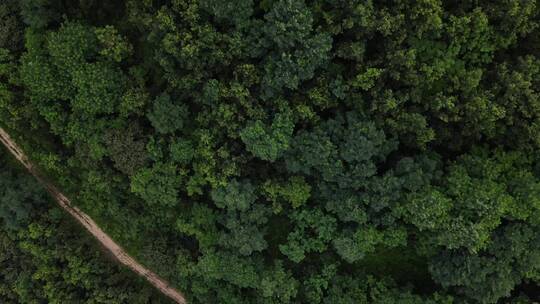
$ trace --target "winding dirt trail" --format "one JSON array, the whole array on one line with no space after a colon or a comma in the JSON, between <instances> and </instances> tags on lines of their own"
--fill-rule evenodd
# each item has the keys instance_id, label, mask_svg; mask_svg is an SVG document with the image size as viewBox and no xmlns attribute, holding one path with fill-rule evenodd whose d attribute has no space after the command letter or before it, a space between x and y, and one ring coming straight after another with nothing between
<instances>
[{"instance_id":1,"label":"winding dirt trail","mask_svg":"<svg viewBox=\"0 0 540 304\"><path fill-rule=\"evenodd\" d=\"M164 294L179 304L185 304L187 303L183 295L175 289L167 282L156 274L143 266L130 256L110 237L86 214L76 207L71 204L70 200L53 185L44 179L22 151L4 129L0 128L0 140L6 147L48 191L56 200L60 206L79 222L106 248L114 255L117 260L147 280L151 284Z\"/></svg>"}]
</instances>

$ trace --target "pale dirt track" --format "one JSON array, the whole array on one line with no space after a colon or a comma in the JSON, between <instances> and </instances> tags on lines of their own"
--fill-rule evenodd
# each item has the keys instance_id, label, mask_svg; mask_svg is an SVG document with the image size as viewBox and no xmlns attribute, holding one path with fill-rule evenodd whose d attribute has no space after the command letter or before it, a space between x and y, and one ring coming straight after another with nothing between
<instances>
[{"instance_id":1,"label":"pale dirt track","mask_svg":"<svg viewBox=\"0 0 540 304\"><path fill-rule=\"evenodd\" d=\"M23 152L4 129L0 128L0 140L6 147L48 191L56 200L60 206L79 222L106 248L112 253L117 260L144 278L161 292L179 304L185 304L187 303L184 297L180 292L176 290L167 282L150 270L138 263L135 259L130 256L110 237L86 214L76 207L72 205L69 199L63 194L52 184L44 179L39 173Z\"/></svg>"}]
</instances>

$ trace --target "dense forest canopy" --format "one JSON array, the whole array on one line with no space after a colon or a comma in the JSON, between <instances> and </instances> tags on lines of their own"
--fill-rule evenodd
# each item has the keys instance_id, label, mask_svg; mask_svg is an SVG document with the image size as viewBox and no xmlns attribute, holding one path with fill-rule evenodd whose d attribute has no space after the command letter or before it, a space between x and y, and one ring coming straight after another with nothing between
<instances>
[{"instance_id":1,"label":"dense forest canopy","mask_svg":"<svg viewBox=\"0 0 540 304\"><path fill-rule=\"evenodd\" d=\"M2 304L33 303L78 303L111 304L131 303L135 304L154 303L169 303L127 270L114 265L114 262L104 255L104 251L92 245L90 237L82 234L80 227L57 207L51 201L33 178L24 171L11 169L15 164L10 162L5 151L0 149L0 299Z\"/></svg>"},{"instance_id":2,"label":"dense forest canopy","mask_svg":"<svg viewBox=\"0 0 540 304\"><path fill-rule=\"evenodd\" d=\"M415 0L122 0L3 0L0 4L0 124L12 134L42 171L138 260L164 277L187 296L190 303L310 303L333 304L372 303L529 303L540 300L540 16L540 4L535 0ZM159 300L136 280L100 259L68 226L72 227L28 178L12 170L13 163L5 161L0 172L0 266L0 290L3 303L155 303ZM62 265L70 265L67 273L59 274Z\"/></svg>"}]
</instances>

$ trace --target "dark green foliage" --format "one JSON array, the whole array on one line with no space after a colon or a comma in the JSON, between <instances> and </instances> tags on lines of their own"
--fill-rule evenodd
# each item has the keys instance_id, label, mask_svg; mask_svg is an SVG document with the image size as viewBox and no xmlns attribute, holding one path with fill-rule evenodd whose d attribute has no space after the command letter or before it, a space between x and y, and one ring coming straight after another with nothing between
<instances>
[{"instance_id":1,"label":"dark green foliage","mask_svg":"<svg viewBox=\"0 0 540 304\"><path fill-rule=\"evenodd\" d=\"M176 172L176 168L173 164L157 163L151 168L145 168L138 171L131 179L131 191L139 196L149 205L154 205L173 206L178 204L178 189L180 185L180 179Z\"/></svg>"},{"instance_id":2,"label":"dark green foliage","mask_svg":"<svg viewBox=\"0 0 540 304\"><path fill-rule=\"evenodd\" d=\"M72 82L78 92L73 101L72 106L74 110L84 114L92 115L101 114L108 114L115 111L115 107L119 102L121 96L123 77L120 71L106 65L98 64L85 64L78 67L78 71L74 72Z\"/></svg>"},{"instance_id":3,"label":"dark green foliage","mask_svg":"<svg viewBox=\"0 0 540 304\"><path fill-rule=\"evenodd\" d=\"M313 28L313 17L302 0L280 0L273 3L272 7L265 16L265 21L262 25L261 32L262 37L260 45L255 44L255 52L265 52L271 50L267 56L263 68L264 73L262 79L263 98L272 97L279 93L283 88L296 89L302 81L313 78L315 70L324 64L328 59L332 41L331 37L325 33L316 34Z\"/></svg>"},{"instance_id":4,"label":"dark green foliage","mask_svg":"<svg viewBox=\"0 0 540 304\"><path fill-rule=\"evenodd\" d=\"M443 303L513 303L538 301L540 278L538 251L540 219L540 26L540 4L534 0L476 1L233 0L109 1L11 0L0 3L0 122L12 132L39 167L133 255L163 275L187 295L190 303ZM0 212L12 229L24 229L33 218L29 208L41 201L30 192L13 196L30 185L2 172L5 188ZM10 300L35 298L32 276L21 276L18 289L0 287L0 293ZM67 302L77 296L63 287L58 291ZM5 258L24 264L11 251ZM9 268L0 278L13 276ZM6 244L20 240L0 238ZM51 274L47 282L61 279Z\"/></svg>"},{"instance_id":5,"label":"dark green foliage","mask_svg":"<svg viewBox=\"0 0 540 304\"><path fill-rule=\"evenodd\" d=\"M327 304L334 303L342 304L363 303L361 304L374 303L380 304L387 303L410 304L422 303L427 304L448 304L453 303L452 298L436 294L429 298L422 298L414 294L409 290L403 290L395 289L393 281L380 281L372 277L368 277L364 279L353 278L346 276L339 276L334 279L329 287L328 296L325 297L323 303Z\"/></svg>"},{"instance_id":6,"label":"dark green foliage","mask_svg":"<svg viewBox=\"0 0 540 304\"><path fill-rule=\"evenodd\" d=\"M30 219L32 209L37 205L45 203L45 198L44 194L41 190L39 184L35 181L29 178L14 174L8 170L4 170L0 174L0 218L3 222L6 228L17 229L28 224Z\"/></svg>"},{"instance_id":7,"label":"dark green foliage","mask_svg":"<svg viewBox=\"0 0 540 304\"><path fill-rule=\"evenodd\" d=\"M61 13L62 12L55 10L59 8L60 1L54 0L21 0L19 4L21 8L21 14L25 23L30 27L40 29L47 27L48 24L54 21L56 21L61 18Z\"/></svg>"},{"instance_id":8,"label":"dark green foliage","mask_svg":"<svg viewBox=\"0 0 540 304\"><path fill-rule=\"evenodd\" d=\"M220 187L211 192L211 196L217 207L227 210L218 217L218 222L228 230L220 237L219 242L222 246L238 250L241 255L249 255L254 251L260 251L266 248L267 244L264 238L264 231L259 228L268 221L269 209L262 205L254 203L257 198L254 187L248 182L240 182L233 180L224 187Z\"/></svg>"},{"instance_id":9,"label":"dark green foliage","mask_svg":"<svg viewBox=\"0 0 540 304\"><path fill-rule=\"evenodd\" d=\"M297 228L290 233L287 238L287 243L280 245L281 252L294 262L298 262L302 261L307 253L314 252L322 252L326 250L329 242L333 239L336 227L336 222L335 218L324 214L318 210L310 211L305 210L303 211L296 211L292 213L290 217Z\"/></svg>"},{"instance_id":10,"label":"dark green foliage","mask_svg":"<svg viewBox=\"0 0 540 304\"><path fill-rule=\"evenodd\" d=\"M255 251L261 251L267 248L267 243L265 239L266 229L264 226L268 221L269 210L261 205L254 205L251 209L243 212L233 211L229 210L218 218L218 222L226 228L219 240L219 244L226 248L230 248L237 251L240 255L249 255Z\"/></svg>"},{"instance_id":11,"label":"dark green foliage","mask_svg":"<svg viewBox=\"0 0 540 304\"><path fill-rule=\"evenodd\" d=\"M183 139L177 139L171 143L170 147L170 151L172 160L181 164L189 164L194 157L194 149L193 145L189 140Z\"/></svg>"},{"instance_id":12,"label":"dark green foliage","mask_svg":"<svg viewBox=\"0 0 540 304\"><path fill-rule=\"evenodd\" d=\"M454 286L461 292L481 303L492 303L503 297L508 297L516 285L527 279L535 281L539 280L540 244L538 236L533 227L518 223L497 230L493 233L492 242L482 255L472 255L462 251L444 251L433 259L431 269L434 279L440 282L445 286Z\"/></svg>"},{"instance_id":13,"label":"dark green foliage","mask_svg":"<svg viewBox=\"0 0 540 304\"><path fill-rule=\"evenodd\" d=\"M319 177L326 182L335 183L341 188L348 188L357 189L365 184L366 179L377 173L376 163L384 160L387 154L393 150L396 145L395 141L387 140L383 132L376 129L375 125L360 119L351 112L346 115L339 115L334 119L322 123L312 131L299 132L294 139L294 143L286 160L287 170L293 173L301 173Z\"/></svg>"},{"instance_id":14,"label":"dark green foliage","mask_svg":"<svg viewBox=\"0 0 540 304\"><path fill-rule=\"evenodd\" d=\"M3 48L8 49L12 51L18 51L22 48L23 44L23 38L24 28L20 16L20 12L18 4L16 0L7 0L0 3L0 49Z\"/></svg>"},{"instance_id":15,"label":"dark green foliage","mask_svg":"<svg viewBox=\"0 0 540 304\"><path fill-rule=\"evenodd\" d=\"M277 261L274 267L264 274L261 283L261 293L267 303L290 303L292 299L296 296L299 283L295 280L290 272L285 270L281 261Z\"/></svg>"},{"instance_id":16,"label":"dark green foliage","mask_svg":"<svg viewBox=\"0 0 540 304\"><path fill-rule=\"evenodd\" d=\"M3 154L0 163L1 173L0 186L3 199L0 202L0 209L10 208L17 205L24 210L24 218L19 212L0 218L0 297L3 303L104 303L166 303L139 279L104 258L103 251L94 246L95 241L88 236L47 198L44 191L31 176L22 171L16 172L6 167Z\"/></svg>"},{"instance_id":17,"label":"dark green foliage","mask_svg":"<svg viewBox=\"0 0 540 304\"><path fill-rule=\"evenodd\" d=\"M136 125L131 125L127 128L123 129L112 130L105 135L105 142L108 148L109 154L117 169L128 175L133 175L138 170L144 166L147 160L146 147L144 139L137 138L140 131Z\"/></svg>"},{"instance_id":18,"label":"dark green foliage","mask_svg":"<svg viewBox=\"0 0 540 304\"><path fill-rule=\"evenodd\" d=\"M251 183L247 182L239 182L235 180L228 183L225 187L220 187L212 191L211 196L213 200L217 207L232 210L237 210L244 211L251 207L257 198L254 187Z\"/></svg>"},{"instance_id":19,"label":"dark green foliage","mask_svg":"<svg viewBox=\"0 0 540 304\"><path fill-rule=\"evenodd\" d=\"M263 188L266 193L267 198L273 203L274 212L278 213L283 209L282 205L285 201L287 205L291 205L293 208L297 208L306 203L311 194L311 187L302 176L292 176L286 182L280 183L282 182L267 181L263 186Z\"/></svg>"},{"instance_id":20,"label":"dark green foliage","mask_svg":"<svg viewBox=\"0 0 540 304\"><path fill-rule=\"evenodd\" d=\"M246 144L246 149L256 156L264 160L274 161L279 157L288 149L294 126L289 115L279 113L275 117L270 127L267 127L259 120L249 123L239 134L242 140Z\"/></svg>"},{"instance_id":21,"label":"dark green foliage","mask_svg":"<svg viewBox=\"0 0 540 304\"><path fill-rule=\"evenodd\" d=\"M95 30L96 35L98 40L102 46L102 50L98 53L106 58L113 61L120 62L127 57L132 54L132 47L127 40L118 33L117 29L112 26L106 26L103 28L99 28Z\"/></svg>"},{"instance_id":22,"label":"dark green foliage","mask_svg":"<svg viewBox=\"0 0 540 304\"><path fill-rule=\"evenodd\" d=\"M487 246L490 241L492 231L499 226L504 219L520 221L530 221L535 224L539 223L536 218L539 211L538 196L540 192L540 183L531 170L531 162L529 158L519 153L512 153L496 152L492 157L486 150L475 150L473 154L462 157L454 164L448 167L448 171L443 178L440 186L430 186L410 196L408 202L404 207L405 220L417 227L421 231L425 231L426 241L430 242L430 246L443 246L449 249L465 249L472 253L476 253Z\"/></svg>"},{"instance_id":23,"label":"dark green foliage","mask_svg":"<svg viewBox=\"0 0 540 304\"><path fill-rule=\"evenodd\" d=\"M160 96L154 101L154 105L152 111L148 115L149 119L156 130L161 133L172 133L183 128L185 119L189 113L187 108L185 105L176 103L172 101L170 96L166 94Z\"/></svg>"}]
</instances>

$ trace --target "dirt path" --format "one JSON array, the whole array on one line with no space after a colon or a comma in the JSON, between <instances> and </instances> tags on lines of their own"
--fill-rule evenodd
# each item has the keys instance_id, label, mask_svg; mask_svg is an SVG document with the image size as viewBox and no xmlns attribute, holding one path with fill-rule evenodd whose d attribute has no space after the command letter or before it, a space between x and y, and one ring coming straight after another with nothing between
<instances>
[{"instance_id":1,"label":"dirt path","mask_svg":"<svg viewBox=\"0 0 540 304\"><path fill-rule=\"evenodd\" d=\"M106 248L114 255L119 262L125 265L138 274L144 277L148 282L154 286L164 294L174 300L176 303L183 304L187 303L184 297L181 293L170 286L170 284L148 269L143 266L130 256L113 240L86 214L71 204L70 200L53 185L45 180L39 173L20 148L16 144L5 130L0 127L0 140L6 147L28 170L32 175L42 183L50 194L55 198L59 205L78 221Z\"/></svg>"}]
</instances>

